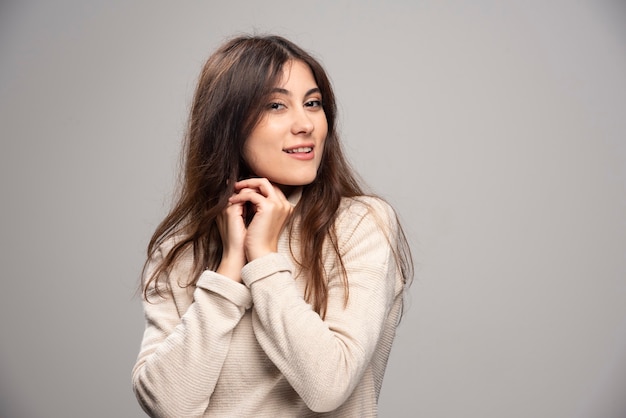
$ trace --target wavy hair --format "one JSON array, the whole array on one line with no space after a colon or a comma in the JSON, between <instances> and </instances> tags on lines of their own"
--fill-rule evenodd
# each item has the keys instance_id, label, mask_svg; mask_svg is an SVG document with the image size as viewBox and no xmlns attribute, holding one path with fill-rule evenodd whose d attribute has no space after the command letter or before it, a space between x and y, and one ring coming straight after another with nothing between
<instances>
[{"instance_id":1,"label":"wavy hair","mask_svg":"<svg viewBox=\"0 0 626 418\"><path fill-rule=\"evenodd\" d=\"M143 294L147 300L149 287L159 281L159 277L170 270L185 251L193 251L194 271L187 285L195 285L204 268L217 269L222 257L222 243L215 219L226 207L236 181L253 175L242 156L243 145L261 116L267 99L281 78L284 64L292 60L298 60L308 65L321 92L323 109L327 120L328 130L321 162L316 179L310 184L303 187L301 199L295 207L293 217L298 219L300 254L294 255L307 278L305 298L323 318L327 304L327 280L322 259L324 243L329 242L338 258L347 297L347 276L341 261L334 225L342 198L360 196L364 194L359 182L345 157L337 134L335 97L328 77L320 63L304 50L281 36L239 36L228 41L209 57L201 72L193 101L183 148L181 184L172 209L156 229L148 245L148 260L152 257L162 243L174 236L178 237L174 245L143 283ZM400 228L399 240L392 244L405 284L412 278L412 263L406 239ZM291 222L290 237L294 233Z\"/></svg>"}]
</instances>

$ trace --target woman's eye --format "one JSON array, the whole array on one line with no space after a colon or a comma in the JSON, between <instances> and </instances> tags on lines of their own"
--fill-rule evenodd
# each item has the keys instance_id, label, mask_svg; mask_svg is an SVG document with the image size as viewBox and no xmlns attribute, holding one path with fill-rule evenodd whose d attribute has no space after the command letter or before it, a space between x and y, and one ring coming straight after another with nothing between
<instances>
[{"instance_id":1,"label":"woman's eye","mask_svg":"<svg viewBox=\"0 0 626 418\"><path fill-rule=\"evenodd\" d=\"M310 100L306 102L305 103L305 107L320 107L322 106L322 102L323 101L315 99L317 100Z\"/></svg>"},{"instance_id":2,"label":"woman's eye","mask_svg":"<svg viewBox=\"0 0 626 418\"><path fill-rule=\"evenodd\" d=\"M268 105L268 109L273 110L280 110L285 108L286 107L284 104L277 102L273 102Z\"/></svg>"}]
</instances>

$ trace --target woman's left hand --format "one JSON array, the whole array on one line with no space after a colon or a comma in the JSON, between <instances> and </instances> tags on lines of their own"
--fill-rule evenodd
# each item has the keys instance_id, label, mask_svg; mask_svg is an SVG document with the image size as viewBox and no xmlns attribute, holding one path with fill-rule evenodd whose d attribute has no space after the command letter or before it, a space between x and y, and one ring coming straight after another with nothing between
<instances>
[{"instance_id":1,"label":"woman's left hand","mask_svg":"<svg viewBox=\"0 0 626 418\"><path fill-rule=\"evenodd\" d=\"M292 212L293 208L281 190L264 178L252 178L237 182L234 187L236 193L228 200L233 204L250 202L255 213L247 229L244 245L247 260L250 261L272 252L277 252L279 237Z\"/></svg>"}]
</instances>

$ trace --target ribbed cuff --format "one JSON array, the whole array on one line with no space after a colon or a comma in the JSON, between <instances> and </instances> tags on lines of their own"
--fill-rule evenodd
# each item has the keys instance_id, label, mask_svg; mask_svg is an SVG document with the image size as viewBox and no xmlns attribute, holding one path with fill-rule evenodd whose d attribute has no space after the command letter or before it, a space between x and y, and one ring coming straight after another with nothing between
<instances>
[{"instance_id":1,"label":"ribbed cuff","mask_svg":"<svg viewBox=\"0 0 626 418\"><path fill-rule=\"evenodd\" d=\"M244 285L224 276L210 270L206 270L201 275L196 285L196 286L218 294L238 306L244 307L247 309L252 306L252 300L250 290Z\"/></svg>"},{"instance_id":2,"label":"ribbed cuff","mask_svg":"<svg viewBox=\"0 0 626 418\"><path fill-rule=\"evenodd\" d=\"M245 265L241 272L242 279L246 286L250 287L255 282L277 273L280 272L293 272L293 267L290 261L284 256L278 253L271 253L252 261Z\"/></svg>"}]
</instances>

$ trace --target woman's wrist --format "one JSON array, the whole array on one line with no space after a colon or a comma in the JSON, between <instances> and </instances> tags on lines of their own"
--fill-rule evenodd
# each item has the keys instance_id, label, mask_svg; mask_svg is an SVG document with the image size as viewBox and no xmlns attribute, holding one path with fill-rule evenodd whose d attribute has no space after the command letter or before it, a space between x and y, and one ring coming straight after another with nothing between
<instances>
[{"instance_id":1,"label":"woman's wrist","mask_svg":"<svg viewBox=\"0 0 626 418\"><path fill-rule=\"evenodd\" d=\"M246 263L245 257L243 254L240 256L224 255L216 271L219 274L229 278L235 281L240 283L242 282L241 275L241 271Z\"/></svg>"},{"instance_id":2,"label":"woman's wrist","mask_svg":"<svg viewBox=\"0 0 626 418\"><path fill-rule=\"evenodd\" d=\"M271 253L276 252L277 252L277 249L273 249L268 247L264 248L262 248L252 249L247 251L247 257L248 261L252 261L259 258Z\"/></svg>"}]
</instances>

